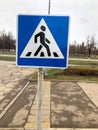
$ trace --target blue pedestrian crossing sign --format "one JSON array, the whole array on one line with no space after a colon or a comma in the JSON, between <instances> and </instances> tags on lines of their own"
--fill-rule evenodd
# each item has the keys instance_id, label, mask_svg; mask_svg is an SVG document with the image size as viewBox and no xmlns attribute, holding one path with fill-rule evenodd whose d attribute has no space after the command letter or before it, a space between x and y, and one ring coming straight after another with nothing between
<instances>
[{"instance_id":1,"label":"blue pedestrian crossing sign","mask_svg":"<svg viewBox=\"0 0 98 130\"><path fill-rule=\"evenodd\" d=\"M18 18L18 33L17 52L17 65L22 66L31 66L44 68L45 67L65 68L68 66L68 41L69 23L69 17L67 16L50 16L52 15L47 16L33 15L35 16L29 15L19 15Z\"/></svg>"}]
</instances>

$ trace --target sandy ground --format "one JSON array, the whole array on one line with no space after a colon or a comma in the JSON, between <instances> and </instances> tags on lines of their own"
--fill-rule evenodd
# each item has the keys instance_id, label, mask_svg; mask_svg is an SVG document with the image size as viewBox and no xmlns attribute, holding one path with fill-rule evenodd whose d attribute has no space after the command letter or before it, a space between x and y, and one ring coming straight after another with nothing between
<instances>
[{"instance_id":1,"label":"sandy ground","mask_svg":"<svg viewBox=\"0 0 98 130\"><path fill-rule=\"evenodd\" d=\"M17 85L19 82L20 81L26 77L27 76L31 74L35 71L36 71L36 69L30 68L17 67L15 63L16 62L1 61L0 62L0 101L4 99L7 93L8 93L14 89L15 85Z\"/></svg>"}]
</instances>

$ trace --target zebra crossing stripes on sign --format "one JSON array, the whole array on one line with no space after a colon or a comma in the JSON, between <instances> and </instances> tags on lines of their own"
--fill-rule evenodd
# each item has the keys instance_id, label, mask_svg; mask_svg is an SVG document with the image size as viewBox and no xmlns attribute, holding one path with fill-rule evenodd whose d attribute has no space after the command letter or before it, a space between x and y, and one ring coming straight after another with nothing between
<instances>
[{"instance_id":1,"label":"zebra crossing stripes on sign","mask_svg":"<svg viewBox=\"0 0 98 130\"><path fill-rule=\"evenodd\" d=\"M17 64L21 66L25 66L46 67L67 67L68 55L67 56L68 50L68 35L69 17L67 16L33 16L23 15L19 15L18 18L18 40L17 53L18 51L17 58Z\"/></svg>"}]
</instances>

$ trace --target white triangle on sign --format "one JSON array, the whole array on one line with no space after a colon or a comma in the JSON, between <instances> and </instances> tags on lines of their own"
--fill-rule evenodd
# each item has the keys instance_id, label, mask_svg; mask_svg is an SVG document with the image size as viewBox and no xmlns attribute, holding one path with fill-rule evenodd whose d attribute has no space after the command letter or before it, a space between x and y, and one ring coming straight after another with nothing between
<instances>
[{"instance_id":1,"label":"white triangle on sign","mask_svg":"<svg viewBox=\"0 0 98 130\"><path fill-rule=\"evenodd\" d=\"M57 44L46 23L43 18L42 18L34 32L31 37L22 53L20 57L23 58L47 58L51 59L49 58L58 59L64 59L64 57L59 48ZM36 40L37 40L35 44L35 38L36 34L38 36ZM42 38L42 42L41 43L41 38L44 33L44 38ZM42 31L41 27L43 26L45 27L45 31L44 28Z\"/></svg>"}]
</instances>

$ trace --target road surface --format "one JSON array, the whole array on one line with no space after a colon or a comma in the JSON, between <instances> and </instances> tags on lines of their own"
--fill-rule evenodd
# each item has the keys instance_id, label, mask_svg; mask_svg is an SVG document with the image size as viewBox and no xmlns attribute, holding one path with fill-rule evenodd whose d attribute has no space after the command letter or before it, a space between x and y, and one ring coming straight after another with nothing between
<instances>
[{"instance_id":1,"label":"road surface","mask_svg":"<svg viewBox=\"0 0 98 130\"><path fill-rule=\"evenodd\" d=\"M43 120L44 118L43 124L45 128L53 128L51 129L56 130L58 129L53 129L55 128L59 128L58 130L61 130L61 128L76 128L79 130L81 130L77 128L95 128L98 129L98 82L96 83L92 82L88 82L70 81L60 81L54 80L56 81L46 81L43 91L44 102L43 103ZM21 68L16 66L15 63L16 62L0 61L0 130L7 130L4 128L9 128L9 130L15 130L17 127L17 130L27 130L31 129L35 126L33 124L34 122L32 121L36 121L36 100L35 102L37 91L37 81L35 81L29 82L29 78L36 69L28 68ZM10 128L15 128L13 129Z\"/></svg>"}]
</instances>

